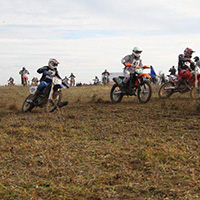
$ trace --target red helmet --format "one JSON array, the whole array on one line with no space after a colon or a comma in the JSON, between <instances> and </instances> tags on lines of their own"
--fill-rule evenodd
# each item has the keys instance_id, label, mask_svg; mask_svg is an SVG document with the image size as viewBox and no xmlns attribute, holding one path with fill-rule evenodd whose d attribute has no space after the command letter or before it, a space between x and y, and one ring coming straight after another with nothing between
<instances>
[{"instance_id":1,"label":"red helmet","mask_svg":"<svg viewBox=\"0 0 200 200\"><path fill-rule=\"evenodd\" d=\"M192 57L192 53L196 52L194 51L190 48L186 48L184 51L184 55L188 58L191 58Z\"/></svg>"}]
</instances>

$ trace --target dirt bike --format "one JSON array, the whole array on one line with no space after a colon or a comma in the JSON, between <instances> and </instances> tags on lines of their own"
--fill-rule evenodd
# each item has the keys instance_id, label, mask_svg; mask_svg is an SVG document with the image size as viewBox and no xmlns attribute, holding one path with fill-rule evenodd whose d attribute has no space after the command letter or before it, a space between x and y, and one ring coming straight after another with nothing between
<instances>
[{"instance_id":1,"label":"dirt bike","mask_svg":"<svg viewBox=\"0 0 200 200\"><path fill-rule=\"evenodd\" d=\"M183 94L184 93L190 92L190 97L193 99L200 99L200 73L198 73L196 69L190 73L192 73L194 75L187 81L186 77L185 80L184 78L181 84L178 87L176 86L177 82L181 77L178 75L175 76L177 77L173 79L168 82L167 82L162 85L161 86L158 93L159 97L159 98L166 99L164 98L169 98L172 94L177 93Z\"/></svg>"},{"instance_id":2,"label":"dirt bike","mask_svg":"<svg viewBox=\"0 0 200 200\"><path fill-rule=\"evenodd\" d=\"M48 112L52 112L58 108L58 107L62 107L68 104L68 101L61 102L61 89L63 89L65 85L65 87L69 88L68 84L67 84L56 76L55 75L52 79L52 83L50 84L45 88L44 88L36 99L34 98L35 96L34 95L37 89L37 86L31 86L29 90L31 94L26 98L22 106L22 112L31 112L31 110L35 107L45 107L45 111Z\"/></svg>"},{"instance_id":3,"label":"dirt bike","mask_svg":"<svg viewBox=\"0 0 200 200\"><path fill-rule=\"evenodd\" d=\"M131 73L130 76L129 80L126 85L123 85L122 82L124 78L124 76L121 76L113 78L113 80L115 83L112 87L111 89L110 96L112 103L120 103L124 95L131 96L137 96L140 103L146 103L150 100L152 93L152 89L150 83L151 77L149 74L143 73L143 69L149 69L150 67L145 65L142 69L140 66L136 66L135 69L135 73Z\"/></svg>"}]
</instances>

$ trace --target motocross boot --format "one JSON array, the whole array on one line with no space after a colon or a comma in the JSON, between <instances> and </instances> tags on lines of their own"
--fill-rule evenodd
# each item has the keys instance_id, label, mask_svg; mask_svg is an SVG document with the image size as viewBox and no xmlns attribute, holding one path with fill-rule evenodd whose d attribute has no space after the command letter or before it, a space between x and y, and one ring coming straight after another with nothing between
<instances>
[{"instance_id":1,"label":"motocross boot","mask_svg":"<svg viewBox=\"0 0 200 200\"><path fill-rule=\"evenodd\" d=\"M33 96L33 98L28 100L29 103L35 103L40 94L41 94L42 90L38 90L38 88Z\"/></svg>"}]
</instances>

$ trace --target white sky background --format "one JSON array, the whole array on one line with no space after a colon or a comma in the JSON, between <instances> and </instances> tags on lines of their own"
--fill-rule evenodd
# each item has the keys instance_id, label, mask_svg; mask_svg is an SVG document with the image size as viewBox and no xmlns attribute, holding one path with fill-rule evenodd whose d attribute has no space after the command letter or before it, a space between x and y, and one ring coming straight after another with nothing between
<instances>
[{"instance_id":1,"label":"white sky background","mask_svg":"<svg viewBox=\"0 0 200 200\"><path fill-rule=\"evenodd\" d=\"M156 72L162 71L166 73L172 65L177 66L178 56L186 47L190 47L196 51L194 55L200 56L200 25L199 27L200 16L199 12L200 4L200 0L103 0L0 0L0 85L6 84L10 76L14 77L16 83L20 84L20 77L18 73L22 67L26 67L30 73L29 80L34 76L41 77L36 72L38 68L47 65L48 59L52 57L56 58L61 63L58 69L62 77L69 76L72 71L77 76L77 82L87 83L91 82L95 75L100 76L102 72L106 69L111 72L121 72L123 67L121 63L121 58L128 54L131 54L134 46L138 46L143 49L142 58L144 64L151 65L155 68Z\"/></svg>"}]
</instances>

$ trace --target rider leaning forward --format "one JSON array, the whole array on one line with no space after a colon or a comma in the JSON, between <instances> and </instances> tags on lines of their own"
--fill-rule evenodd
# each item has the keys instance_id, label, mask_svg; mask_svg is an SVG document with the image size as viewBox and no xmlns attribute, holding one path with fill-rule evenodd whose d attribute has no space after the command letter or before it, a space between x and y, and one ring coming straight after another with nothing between
<instances>
[{"instance_id":1,"label":"rider leaning forward","mask_svg":"<svg viewBox=\"0 0 200 200\"><path fill-rule=\"evenodd\" d=\"M196 51L194 51L190 48L186 48L184 51L184 53L179 55L178 58L178 73L180 77L181 77L177 83L176 87L178 88L182 83L185 79L187 82L192 78L193 74L190 71L195 69L195 65L193 61L192 63L191 57L192 59L192 54Z\"/></svg>"},{"instance_id":2,"label":"rider leaning forward","mask_svg":"<svg viewBox=\"0 0 200 200\"><path fill-rule=\"evenodd\" d=\"M47 66L44 66L38 69L37 72L40 74L42 74L42 76L40 80L40 84L39 84L32 100L34 102L37 98L48 85L51 84L52 80L53 77L55 76L61 79L60 75L58 73L57 67L59 63L56 59L52 58L51 59L50 58Z\"/></svg>"},{"instance_id":3,"label":"rider leaning forward","mask_svg":"<svg viewBox=\"0 0 200 200\"><path fill-rule=\"evenodd\" d=\"M138 47L134 47L132 51L132 54L128 55L123 58L122 59L121 61L124 66L125 66L124 69L124 78L121 84L122 86L126 86L128 81L129 81L130 77L130 74L133 73L134 75L135 71L135 67L138 66L143 67L142 60L140 58L140 54L142 53L142 49L141 49ZM131 65L127 65L127 63L129 64Z\"/></svg>"}]
</instances>

